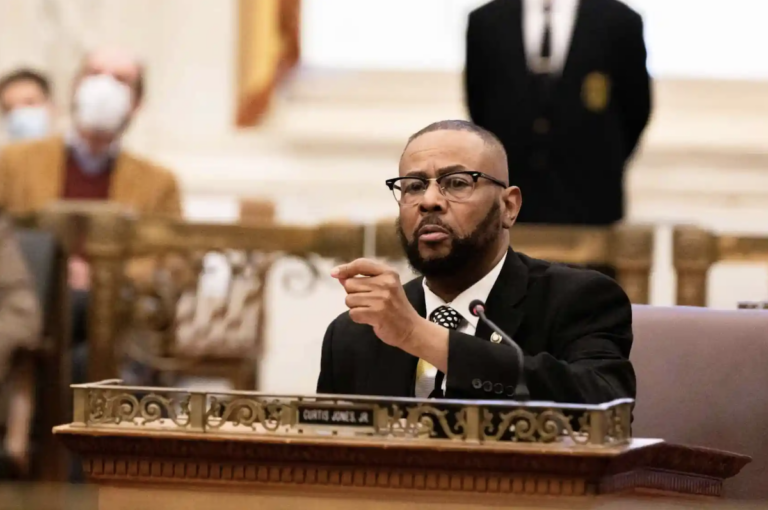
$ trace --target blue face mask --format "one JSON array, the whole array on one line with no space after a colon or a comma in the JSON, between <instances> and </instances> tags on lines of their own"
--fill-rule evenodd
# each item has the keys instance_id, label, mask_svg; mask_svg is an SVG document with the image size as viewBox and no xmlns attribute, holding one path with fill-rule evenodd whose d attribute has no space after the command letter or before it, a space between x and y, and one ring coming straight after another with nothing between
<instances>
[{"instance_id":1,"label":"blue face mask","mask_svg":"<svg viewBox=\"0 0 768 510\"><path fill-rule=\"evenodd\" d=\"M6 115L6 128L9 140L16 141L44 138L50 133L50 114L48 108L44 106L37 106L35 107L22 107L14 109Z\"/></svg>"}]
</instances>

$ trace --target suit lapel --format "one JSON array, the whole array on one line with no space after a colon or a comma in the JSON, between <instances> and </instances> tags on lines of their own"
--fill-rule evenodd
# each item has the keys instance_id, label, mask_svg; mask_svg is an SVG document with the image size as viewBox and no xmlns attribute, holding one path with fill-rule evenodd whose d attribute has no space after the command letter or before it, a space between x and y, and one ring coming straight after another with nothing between
<instances>
[{"instance_id":1,"label":"suit lapel","mask_svg":"<svg viewBox=\"0 0 768 510\"><path fill-rule=\"evenodd\" d=\"M518 303L524 296L527 290L528 270L514 251L510 249L501 271L486 301L486 316L498 326L513 339L523 319L523 312L516 307ZM485 323L479 320L475 335L479 338L490 339L492 331Z\"/></svg>"},{"instance_id":2,"label":"suit lapel","mask_svg":"<svg viewBox=\"0 0 768 510\"><path fill-rule=\"evenodd\" d=\"M370 394L375 395L404 397L414 396L415 378L418 359L402 350L388 345L375 338L377 347L374 351L374 358L370 365L370 370L367 380ZM411 304L421 317L426 317L426 307L422 283L422 278L417 278L404 285L405 293Z\"/></svg>"},{"instance_id":3,"label":"suit lapel","mask_svg":"<svg viewBox=\"0 0 768 510\"><path fill-rule=\"evenodd\" d=\"M501 271L486 301L486 316L511 337L515 335L523 319L523 312L516 306L526 293L528 280L528 270L514 251L510 249ZM372 395L399 396L413 396L414 392L417 358L397 348L387 345L375 338L376 348L372 351L373 357L367 379L368 393ZM426 308L422 278L417 278L406 284L404 288L408 300L421 317L426 317ZM474 336L488 340L493 332L480 320Z\"/></svg>"},{"instance_id":4,"label":"suit lapel","mask_svg":"<svg viewBox=\"0 0 768 510\"><path fill-rule=\"evenodd\" d=\"M595 14L594 3L589 0L580 0L578 4L571 40L567 56L564 63L562 77L562 81L566 81L573 74L575 69L578 69L578 60L582 54L582 47L584 43L584 39L589 36L589 31Z\"/></svg>"},{"instance_id":5,"label":"suit lapel","mask_svg":"<svg viewBox=\"0 0 768 510\"><path fill-rule=\"evenodd\" d=\"M523 0L505 3L508 9L507 18L503 25L514 28L506 31L509 35L509 50L515 64L513 77L525 77L528 73L528 62L524 40L523 15Z\"/></svg>"}]
</instances>

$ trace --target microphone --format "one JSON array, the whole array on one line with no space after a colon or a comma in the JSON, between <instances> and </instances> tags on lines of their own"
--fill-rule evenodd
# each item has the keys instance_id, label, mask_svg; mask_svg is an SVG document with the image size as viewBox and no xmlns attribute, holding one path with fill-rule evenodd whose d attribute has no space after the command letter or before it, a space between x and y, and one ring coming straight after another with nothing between
<instances>
[{"instance_id":1,"label":"microphone","mask_svg":"<svg viewBox=\"0 0 768 510\"><path fill-rule=\"evenodd\" d=\"M530 396L525 380L524 371L524 353L517 343L512 340L508 335L485 315L485 303L480 300L473 300L469 306L469 310L472 315L479 318L495 332L501 337L503 343L515 349L517 355L518 367L518 371L517 382L513 398L520 401L525 401L529 400Z\"/></svg>"}]
</instances>

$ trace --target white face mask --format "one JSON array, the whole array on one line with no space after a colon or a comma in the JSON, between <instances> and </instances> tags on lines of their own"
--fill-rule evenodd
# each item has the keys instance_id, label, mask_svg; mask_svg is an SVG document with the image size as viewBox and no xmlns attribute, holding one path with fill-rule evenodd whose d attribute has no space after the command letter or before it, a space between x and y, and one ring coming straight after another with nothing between
<instances>
[{"instance_id":1,"label":"white face mask","mask_svg":"<svg viewBox=\"0 0 768 510\"><path fill-rule=\"evenodd\" d=\"M45 106L19 107L6 114L6 128L9 140L14 141L36 139L43 138L49 134L51 121L49 109Z\"/></svg>"},{"instance_id":2,"label":"white face mask","mask_svg":"<svg viewBox=\"0 0 768 510\"><path fill-rule=\"evenodd\" d=\"M116 133L124 124L130 112L131 106L131 92L130 88L110 75L95 75L84 78L81 82L75 94L74 101L74 120L77 126L82 129L112 133Z\"/></svg>"}]
</instances>

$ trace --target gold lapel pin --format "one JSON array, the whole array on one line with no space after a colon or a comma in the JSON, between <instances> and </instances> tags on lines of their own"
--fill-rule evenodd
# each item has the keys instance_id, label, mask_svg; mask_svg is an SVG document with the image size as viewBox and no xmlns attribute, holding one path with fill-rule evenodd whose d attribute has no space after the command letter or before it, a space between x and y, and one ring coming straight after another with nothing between
<instances>
[{"instance_id":1,"label":"gold lapel pin","mask_svg":"<svg viewBox=\"0 0 768 510\"><path fill-rule=\"evenodd\" d=\"M499 344L502 340L502 336L495 332L494 331L491 335L490 340L493 343Z\"/></svg>"}]
</instances>

